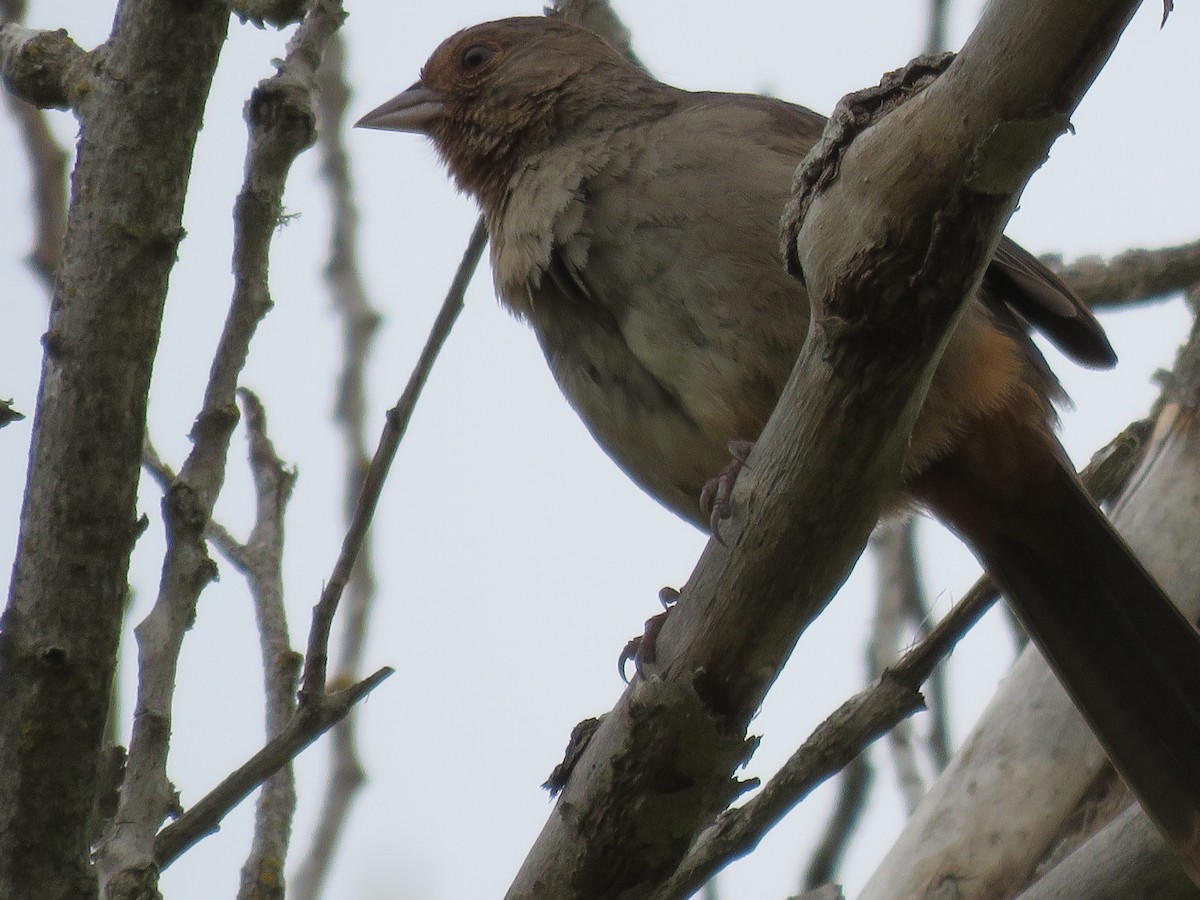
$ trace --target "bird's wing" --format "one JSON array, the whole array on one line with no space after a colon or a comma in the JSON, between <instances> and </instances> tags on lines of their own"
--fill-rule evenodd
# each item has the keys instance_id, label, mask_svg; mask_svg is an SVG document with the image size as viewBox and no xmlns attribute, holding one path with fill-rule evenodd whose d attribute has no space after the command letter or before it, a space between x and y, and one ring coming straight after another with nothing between
<instances>
[{"instance_id":1,"label":"bird's wing","mask_svg":"<svg viewBox=\"0 0 1200 900\"><path fill-rule=\"evenodd\" d=\"M1069 286L1030 253L1007 237L1002 237L985 278L991 288L1021 317L1043 333L1068 355L1082 365L1098 368L1109 368L1116 364L1116 355L1096 318Z\"/></svg>"}]
</instances>

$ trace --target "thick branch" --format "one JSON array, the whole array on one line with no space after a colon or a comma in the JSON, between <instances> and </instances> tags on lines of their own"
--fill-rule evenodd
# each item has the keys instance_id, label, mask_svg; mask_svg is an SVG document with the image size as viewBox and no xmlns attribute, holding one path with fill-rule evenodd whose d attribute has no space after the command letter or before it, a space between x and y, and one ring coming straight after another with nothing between
<instances>
[{"instance_id":1,"label":"thick branch","mask_svg":"<svg viewBox=\"0 0 1200 900\"><path fill-rule=\"evenodd\" d=\"M196 136L228 20L227 8L216 2L193 3L182 9L173 0L124 0L100 69L74 65L78 49L62 48L65 63L51 72L50 87L30 88L33 100L59 104L73 98L82 127L62 262L55 285L20 533L0 656L0 896L35 896L43 900L95 897L96 883L90 865L90 820L127 586L128 558L138 531L135 506L148 390L170 270L182 235L181 216ZM4 26L6 72L16 47L33 48L12 26ZM64 69L70 72L71 90L51 89Z\"/></svg>"}]
</instances>

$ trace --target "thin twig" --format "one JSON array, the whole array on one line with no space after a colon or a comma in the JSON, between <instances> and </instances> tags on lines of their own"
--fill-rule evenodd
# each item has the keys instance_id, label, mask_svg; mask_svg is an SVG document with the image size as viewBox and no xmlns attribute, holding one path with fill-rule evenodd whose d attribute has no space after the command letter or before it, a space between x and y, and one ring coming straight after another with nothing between
<instances>
[{"instance_id":1,"label":"thin twig","mask_svg":"<svg viewBox=\"0 0 1200 900\"><path fill-rule=\"evenodd\" d=\"M370 524L392 462L433 365L462 308L465 291L482 255L487 238L486 228L480 218L469 240L464 255L409 381L397 404L388 411L384 428L364 481L355 512L330 578L314 609L300 696L323 694L327 679L328 655L327 647L333 618Z\"/></svg>"},{"instance_id":2,"label":"thin twig","mask_svg":"<svg viewBox=\"0 0 1200 900\"><path fill-rule=\"evenodd\" d=\"M327 681L328 659L327 648L333 617L350 577L393 459L406 430L417 401L443 345L462 308L465 291L482 255L487 239L486 227L482 216L477 222L449 290L405 390L395 406L388 412L385 426L365 477L352 520L330 579L313 611L313 621L300 694L321 694ZM594 11L601 11L608 5L598 0L576 5ZM573 19L574 11L563 11L564 18ZM619 25L619 20L612 16L606 20Z\"/></svg>"},{"instance_id":3,"label":"thin twig","mask_svg":"<svg viewBox=\"0 0 1200 900\"><path fill-rule=\"evenodd\" d=\"M280 734L175 821L160 832L154 842L154 859L159 868L166 867L197 841L214 832L225 815L268 778L293 759L306 747L345 716L351 708L394 672L391 667L384 667L355 685L303 704Z\"/></svg>"}]
</instances>

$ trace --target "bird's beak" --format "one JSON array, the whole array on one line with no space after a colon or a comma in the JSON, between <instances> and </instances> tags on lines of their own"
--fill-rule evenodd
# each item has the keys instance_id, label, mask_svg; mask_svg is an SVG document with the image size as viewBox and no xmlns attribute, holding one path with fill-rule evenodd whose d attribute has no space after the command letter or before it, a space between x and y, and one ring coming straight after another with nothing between
<instances>
[{"instance_id":1,"label":"bird's beak","mask_svg":"<svg viewBox=\"0 0 1200 900\"><path fill-rule=\"evenodd\" d=\"M354 127L424 134L428 134L431 126L442 114L444 103L440 94L419 81L405 91L365 115L356 123Z\"/></svg>"}]
</instances>

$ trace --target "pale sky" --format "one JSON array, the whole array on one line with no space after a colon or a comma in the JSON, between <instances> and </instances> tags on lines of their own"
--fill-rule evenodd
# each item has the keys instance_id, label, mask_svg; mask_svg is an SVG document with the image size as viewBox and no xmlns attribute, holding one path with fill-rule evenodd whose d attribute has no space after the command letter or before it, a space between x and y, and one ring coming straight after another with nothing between
<instances>
[{"instance_id":1,"label":"pale sky","mask_svg":"<svg viewBox=\"0 0 1200 900\"><path fill-rule=\"evenodd\" d=\"M359 801L327 897L450 900L501 896L552 807L540 788L577 720L609 709L622 690L614 665L621 647L657 609L657 589L686 580L705 538L640 494L601 453L559 395L530 333L500 310L483 269L469 290L466 310L429 384L383 498L374 529L381 587L369 648L369 667L392 664L399 672L361 707L359 736L370 780ZM1007 232L1033 250L1074 256L1193 241L1200 202L1194 98L1200 93L1199 10L1184 3L1160 31L1161 5L1151 2L1135 19L1109 65L1027 192ZM329 421L341 339L321 277L329 211L312 152L294 167L286 203L294 218L276 237L271 270L275 308L258 333L242 383L263 395L277 451L300 470L288 519L287 594L295 646L303 647L309 614L340 545L341 447ZM924 30L924 3L745 2L740 5L646 0L615 4L633 31L636 51L658 77L687 88L767 91L827 113L842 94L869 85L919 52ZM168 462L181 462L230 294L230 209L239 186L245 142L242 105L287 36L234 23L205 117L151 399L151 433ZM363 227L362 264L375 304L385 316L370 369L372 429L400 393L476 218L471 201L455 193L422 138L355 131L348 136ZM222 580L205 593L182 659L170 773L189 805L256 749L262 740L259 654L248 596L239 575L222 563ZM765 737L746 774L766 778L828 712L861 686L871 603L870 566L864 564L802 643L752 729ZM1123 363L1115 373L1085 372L1051 357L1079 409L1064 418L1064 442L1080 462L1149 406L1154 369L1168 366L1189 322L1180 300L1103 319ZM478 0L443 4L350 3L351 120L409 85L431 50L450 32L480 20L540 12L541 5ZM45 325L45 296L22 263L30 245L27 195L18 186L0 195L0 283L6 286L0 396L32 415ZM794 891L832 796L822 789L722 879L722 900L783 897ZM213 835L164 873L163 890L170 900L234 896L253 806L247 802ZM994 614L965 641L953 660L954 737L960 740L1012 657L1008 633ZM875 748L881 791L848 857L845 880L853 896L903 822L887 755ZM926 583L940 615L974 579L970 557L938 528L923 530ZM7 560L14 549L30 420L0 431L0 544ZM86 48L106 38L114 4L103 0L32 0L30 25L65 28ZM158 490L146 481L140 504L152 525L137 547L131 577L138 597L127 637L154 597L162 551ZM301 802L290 870L306 847L326 770L320 743L299 761ZM251 499L239 431L217 517L240 535L247 529ZM23 184L25 168L13 127L0 124L0 166L11 186ZM978 3L958 4L951 40L960 45L977 13ZM52 123L63 142L74 140L75 120L59 112ZM122 682L127 734L133 674L127 662Z\"/></svg>"}]
</instances>

